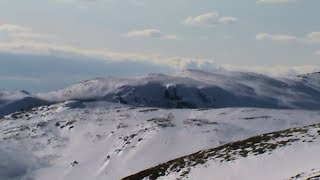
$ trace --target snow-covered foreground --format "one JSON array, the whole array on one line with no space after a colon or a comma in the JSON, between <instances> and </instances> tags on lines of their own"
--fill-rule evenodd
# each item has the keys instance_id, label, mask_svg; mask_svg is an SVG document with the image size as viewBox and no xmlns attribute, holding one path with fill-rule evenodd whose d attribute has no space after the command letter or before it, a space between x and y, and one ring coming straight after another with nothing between
<instances>
[{"instance_id":1,"label":"snow-covered foreground","mask_svg":"<svg viewBox=\"0 0 320 180\"><path fill-rule=\"evenodd\" d=\"M76 101L69 101L48 106L41 106L28 111L14 113L5 117L0 120L0 179L74 179L100 179L117 180L165 162L203 150L221 147L228 143L234 142L263 134L295 127L303 127L311 124L320 123L320 113L316 111L245 108L201 109L164 109L141 107L135 107L110 103L103 101L86 102ZM246 179L255 178L259 175L263 178L271 177L276 179L287 178L303 173L310 173L320 168L316 163L320 160L316 153L320 151L317 137L311 144L300 141L293 141L291 146L281 147L274 149L271 155L264 153L253 157L249 152L247 157L235 154L235 160L221 163L211 160L193 167L187 175L193 179L216 177L220 179ZM181 175L173 171L168 173L166 178L177 178ZM316 136L318 127L311 127L309 132ZM298 131L289 138L297 137L302 138ZM291 169L289 163L294 163ZM271 167L275 168L271 174ZM262 172L265 166L267 171ZM251 171L252 167L256 171Z\"/></svg>"},{"instance_id":2,"label":"snow-covered foreground","mask_svg":"<svg viewBox=\"0 0 320 180\"><path fill-rule=\"evenodd\" d=\"M202 179L206 180L217 179L222 179L235 180L239 179L252 180L260 179L271 180L276 179L310 179L314 178L315 180L320 178L319 152L320 148L320 123L298 128L293 128L252 137L245 140L233 142L222 146L206 150L200 151L196 153L178 158L143 171L125 178L125 180L133 180L146 178L155 179L165 178L166 179Z\"/></svg>"}]
</instances>

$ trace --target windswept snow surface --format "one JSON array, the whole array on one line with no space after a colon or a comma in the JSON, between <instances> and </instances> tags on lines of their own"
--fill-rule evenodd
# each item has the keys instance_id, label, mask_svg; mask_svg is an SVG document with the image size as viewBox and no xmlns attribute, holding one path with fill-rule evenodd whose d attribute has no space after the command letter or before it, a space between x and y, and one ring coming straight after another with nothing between
<instances>
[{"instance_id":1,"label":"windswept snow surface","mask_svg":"<svg viewBox=\"0 0 320 180\"><path fill-rule=\"evenodd\" d=\"M0 148L0 159L6 158L15 162L17 167L21 167L19 171L14 171L12 166L0 166L0 179L20 178L43 179L66 179L70 180L77 179L100 179L117 180L167 161L199 151L215 147L261 134L293 127L300 127L319 122L320 114L316 111L294 110L283 110L248 108L196 109L164 109L141 107L135 107L104 102L92 102L68 101L68 102L34 108L32 110L14 113L4 117L0 121L0 146L6 153L2 154ZM23 152L32 152L28 158L15 160L15 150L9 156L10 151L6 147L23 149ZM219 167L224 170L234 167L236 172L241 170L240 162L232 165L226 164ZM297 170L305 173L307 161L303 161ZM241 165L245 165L253 158L247 158ZM197 171L192 171L191 177L197 177ZM309 153L313 153L315 149L311 149ZM289 171L294 175L300 172L293 172ZM243 170L249 170L247 166ZM209 175L209 171L203 171ZM281 154L276 157L281 158ZM319 158L315 155L314 159Z\"/></svg>"}]
</instances>

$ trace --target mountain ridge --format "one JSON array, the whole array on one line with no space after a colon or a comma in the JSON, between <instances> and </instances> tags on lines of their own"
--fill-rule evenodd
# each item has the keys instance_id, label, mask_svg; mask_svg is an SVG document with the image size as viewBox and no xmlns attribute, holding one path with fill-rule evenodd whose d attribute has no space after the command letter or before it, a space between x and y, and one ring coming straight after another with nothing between
<instances>
[{"instance_id":1,"label":"mountain ridge","mask_svg":"<svg viewBox=\"0 0 320 180\"><path fill-rule=\"evenodd\" d=\"M316 73L306 74L291 78L274 78L261 74L246 72L223 72L213 73L194 70L187 70L174 74L154 74L125 78L110 77L98 78L90 80L82 81L62 89L45 93L32 94L19 92L13 93L12 98L3 99L0 95L0 103L6 101L0 105L0 116L25 108L29 108L36 105L42 105L62 102L70 100L100 100L137 106L168 108L215 108L238 107L251 107L283 109L303 109L316 110L320 109L320 77ZM18 100L23 103L23 98L31 98L38 102L42 101L43 104L35 103L17 108L11 111L7 111L1 110L6 105ZM18 94L16 99L14 94Z\"/></svg>"}]
</instances>

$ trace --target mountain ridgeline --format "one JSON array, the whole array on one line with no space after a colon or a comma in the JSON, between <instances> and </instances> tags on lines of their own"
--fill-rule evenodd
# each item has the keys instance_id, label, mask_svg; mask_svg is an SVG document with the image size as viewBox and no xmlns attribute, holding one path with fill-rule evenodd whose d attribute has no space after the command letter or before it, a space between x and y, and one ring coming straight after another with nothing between
<instances>
[{"instance_id":1,"label":"mountain ridgeline","mask_svg":"<svg viewBox=\"0 0 320 180\"><path fill-rule=\"evenodd\" d=\"M75 84L63 89L47 93L29 94L25 92L18 96L11 99L7 97L6 101L0 98L0 115L7 114L25 108L29 108L37 105L55 103L70 100L92 101L97 100L120 103L135 106L157 107L164 108L214 108L237 107L247 107L293 109L306 109L311 110L320 109L320 73L306 74L291 78L274 78L259 74L244 72L229 72L211 73L189 70L180 73L168 75L160 74L152 74L145 76L141 76L130 78L116 78L112 77L100 78L89 80Z\"/></svg>"}]
</instances>

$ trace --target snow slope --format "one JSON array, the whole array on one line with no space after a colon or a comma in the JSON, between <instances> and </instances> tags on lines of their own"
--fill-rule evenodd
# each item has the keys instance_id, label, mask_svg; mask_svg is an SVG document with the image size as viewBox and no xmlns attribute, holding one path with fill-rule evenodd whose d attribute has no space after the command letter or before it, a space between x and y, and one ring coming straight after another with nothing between
<instances>
[{"instance_id":1,"label":"snow slope","mask_svg":"<svg viewBox=\"0 0 320 180\"><path fill-rule=\"evenodd\" d=\"M0 179L52 179L56 180L65 179L71 180L76 179L101 179L116 180L128 176L173 159L207 149L221 147L222 145L266 133L296 127L302 127L310 124L319 123L320 115L318 111L294 110L284 110L249 108L196 109L164 109L144 107L136 107L99 101L92 102L68 101L67 102L46 106L37 107L27 111L16 112L0 119ZM242 161L231 162L223 164L220 168L221 172L217 177L230 168L230 177L240 171L250 169L242 166L252 162L260 162L255 157L249 158L243 158L239 157ZM287 174L278 175L295 175L299 173L311 171L312 164L306 166L307 160L294 170L290 169ZM211 175L209 170L199 165L198 170L194 167L187 176L196 177L201 173ZM288 151L302 153L304 146L302 141L298 148ZM165 179L170 177L174 179L181 175L171 171ZM217 165L216 161L209 161L210 169L214 170ZM307 153L314 153L317 149L316 143ZM319 161L318 156L314 156L314 161ZM316 133L315 129L309 132ZM266 162L276 162L271 160Z\"/></svg>"},{"instance_id":2,"label":"snow slope","mask_svg":"<svg viewBox=\"0 0 320 180\"><path fill-rule=\"evenodd\" d=\"M320 72L315 72L313 73L305 74L297 76L297 79L299 79L305 82L305 83L310 85L311 86L319 89L320 87Z\"/></svg>"},{"instance_id":3,"label":"snow slope","mask_svg":"<svg viewBox=\"0 0 320 180\"><path fill-rule=\"evenodd\" d=\"M263 180L278 179L319 179L320 171L319 159L320 141L320 123L298 128L293 128L252 137L245 140L234 142L215 148L200 151L196 153L176 159L170 161L128 177L123 180L154 179L160 179L162 176L169 180L180 179L201 179L205 180L218 179L239 180L237 179L254 180L259 179Z\"/></svg>"}]
</instances>

